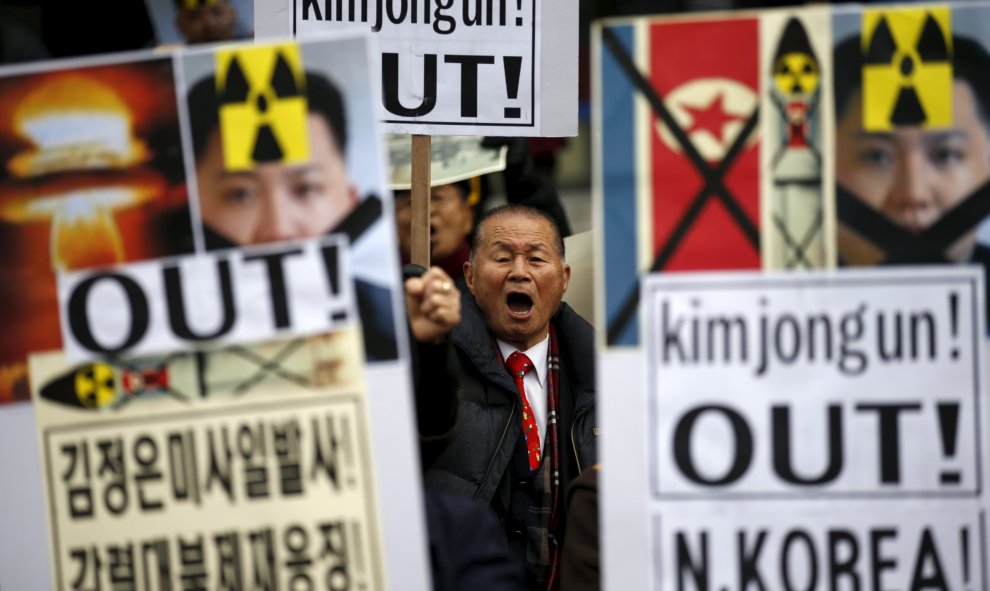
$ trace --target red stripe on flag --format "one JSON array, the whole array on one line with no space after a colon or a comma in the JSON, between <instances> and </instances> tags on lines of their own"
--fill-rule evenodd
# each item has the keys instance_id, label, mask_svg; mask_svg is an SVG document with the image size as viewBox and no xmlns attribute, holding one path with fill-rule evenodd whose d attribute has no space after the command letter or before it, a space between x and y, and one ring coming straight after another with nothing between
<instances>
[{"instance_id":1,"label":"red stripe on flag","mask_svg":"<svg viewBox=\"0 0 990 591\"><path fill-rule=\"evenodd\" d=\"M754 19L656 24L650 31L650 81L660 94L666 106L711 168L716 168L757 106L759 85L758 22ZM705 180L669 132L660 130L658 118L653 116L651 133L654 231L652 249L657 253L667 243L684 215L705 184ZM760 268L760 253L713 194L663 270ZM759 150L755 131L722 181L754 225L759 226Z\"/></svg>"}]
</instances>

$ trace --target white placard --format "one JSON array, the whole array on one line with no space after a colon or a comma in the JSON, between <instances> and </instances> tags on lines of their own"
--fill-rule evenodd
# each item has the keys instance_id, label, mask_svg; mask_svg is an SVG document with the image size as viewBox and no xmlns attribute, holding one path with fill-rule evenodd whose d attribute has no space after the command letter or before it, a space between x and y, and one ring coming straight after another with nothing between
<instances>
[{"instance_id":1,"label":"white placard","mask_svg":"<svg viewBox=\"0 0 990 591\"><path fill-rule=\"evenodd\" d=\"M163 261L150 261L106 269L58 275L58 290L63 340L68 359L79 361L106 355L145 355L187 349L191 347L256 342L329 331L347 321L353 321L353 284L348 266L346 237L338 235L297 244L192 256Z\"/></svg>"},{"instance_id":2,"label":"white placard","mask_svg":"<svg viewBox=\"0 0 990 591\"><path fill-rule=\"evenodd\" d=\"M322 588L384 589L381 533L358 329L354 326L333 333L252 347L239 347L200 354L180 354L115 363L68 364L60 354L34 355L30 360L49 518L53 578L56 588L102 588L110 582L143 582L134 588L161 589L195 578L205 588L247 588L250 581L270 589L319 583Z\"/></svg>"},{"instance_id":3,"label":"white placard","mask_svg":"<svg viewBox=\"0 0 990 591\"><path fill-rule=\"evenodd\" d=\"M984 589L986 585L988 496L986 491L987 405L983 397L983 281L978 269L944 267L808 273L799 275L747 274L671 274L646 277L642 290L646 418L643 427L645 502L630 504L649 536L649 589L743 589L918 588ZM606 492L622 487L623 464L606 445L603 470ZM622 517L618 507L607 508L605 525L610 514Z\"/></svg>"},{"instance_id":4,"label":"white placard","mask_svg":"<svg viewBox=\"0 0 990 591\"><path fill-rule=\"evenodd\" d=\"M49 459L60 460L39 447L34 428L47 429L53 446L63 443L37 404L2 404L28 398L27 355L61 347L56 277L52 269L79 269L61 279L78 283L103 273L113 277L96 279L83 305L93 317L92 333L116 348L131 334L126 282L157 308L148 312L148 331L137 340L149 350L194 345L176 338L164 285L166 269L174 268L189 329L202 339L198 353L170 351L166 359L201 357L210 361L206 378L216 377L217 346L227 343L237 352L224 358L238 362L225 382L229 390L242 393L266 384L298 385L301 371L291 367L299 355L325 353L321 335L263 344L233 341L288 325L279 335L306 334L341 328L334 312L349 311L345 322L356 323L353 301L360 315L365 354L359 342L349 342L349 353L368 361L349 364L366 374L368 389L354 387L340 396L366 392L361 410L340 398L331 404L323 390L297 414L308 436L316 433L309 418L370 416L349 434L350 442L364 446L360 476L374 484L375 503L350 512L351 518L370 508L385 533L362 541L366 588L429 589L429 569L406 335L403 330L402 299L392 202L386 180L381 130L373 113L378 94L367 76L374 43L369 34L341 32L298 44L307 74L323 79L338 90L346 107L346 172L355 194L338 229L352 237L336 274L345 284L335 293L323 247L328 230L279 237L283 242L262 247L231 237L213 241L201 205L206 194L197 176L194 114L207 112L189 103L192 87L217 73L216 51L230 50L231 45L35 63L2 69L0 94L35 112L64 112L67 95L84 107L110 100L127 126L92 117L92 126L43 125L46 137L58 139L51 154L27 158L43 176L26 181L16 175L10 159L39 152L22 127L10 125L3 180L8 209L21 217L8 228L31 227L29 239L4 252L11 268L26 271L3 276L14 301L4 300L7 343L17 346L15 364L0 366L0 470L5 511L0 511L0 590L70 588L72 582L52 582L46 545L53 539L45 524L54 515L40 484ZM226 260L230 276L233 325L223 333L220 262ZM100 234L65 233L66 225L87 228L85 212L103 223L110 207L115 223L99 225ZM105 147L133 146L139 159L107 160L105 150L91 154L86 147ZM332 512L347 513L320 503L303 508L309 528ZM277 403L258 405L258 417L287 417L284 388ZM102 589L122 585L126 572L102 563ZM311 374L338 373L343 366L334 359L312 364ZM171 432L174 417L156 417L152 437ZM284 308L279 305L273 277L281 270L286 289ZM102 186L132 179L140 190L133 194ZM233 411L213 424L239 425L249 419ZM202 417L190 413L181 423L208 433ZM96 422L107 420L108 413L69 408L68 413L89 413ZM128 453L149 445L127 438ZM105 172L94 168L115 162L124 168ZM198 374L191 371L180 388L185 392ZM61 197L66 185L86 190ZM313 562L316 568L327 566L327 554ZM126 346L111 364L125 356L136 353ZM94 430L94 437L106 438L109 432ZM290 588L290 581L281 580L278 588ZM289 321L278 320L281 308ZM387 450L372 457L364 452ZM241 244L245 251L227 251Z\"/></svg>"},{"instance_id":5,"label":"white placard","mask_svg":"<svg viewBox=\"0 0 990 591\"><path fill-rule=\"evenodd\" d=\"M577 44L578 12L573 4L560 0L418 0L342 2L321 0L256 0L255 21L257 38L290 34L301 36L345 28L369 30L376 34L382 52L376 65L381 77L380 118L393 133L443 135L539 136L571 136L577 134Z\"/></svg>"}]
</instances>

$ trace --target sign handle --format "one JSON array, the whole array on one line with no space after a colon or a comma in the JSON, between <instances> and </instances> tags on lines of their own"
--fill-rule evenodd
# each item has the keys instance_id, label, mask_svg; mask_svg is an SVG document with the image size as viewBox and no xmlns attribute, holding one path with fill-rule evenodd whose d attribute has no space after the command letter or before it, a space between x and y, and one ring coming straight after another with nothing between
<instances>
[{"instance_id":1,"label":"sign handle","mask_svg":"<svg viewBox=\"0 0 990 591\"><path fill-rule=\"evenodd\" d=\"M430 263L430 229L431 171L431 135L412 135L411 190L411 245L410 262L429 269Z\"/></svg>"}]
</instances>

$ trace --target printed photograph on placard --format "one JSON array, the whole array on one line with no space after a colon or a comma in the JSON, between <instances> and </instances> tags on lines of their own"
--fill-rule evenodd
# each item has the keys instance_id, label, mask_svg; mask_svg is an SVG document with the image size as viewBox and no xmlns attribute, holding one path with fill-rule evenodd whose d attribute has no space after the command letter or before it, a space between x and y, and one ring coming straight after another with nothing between
<instances>
[{"instance_id":1,"label":"printed photograph on placard","mask_svg":"<svg viewBox=\"0 0 990 591\"><path fill-rule=\"evenodd\" d=\"M397 261L394 233L386 220L391 208L381 156L382 152L368 74L368 40L362 36L341 39L265 45L232 45L205 52L190 52L184 57L185 97L188 106L195 164L195 183L205 247L209 251L318 237L337 232L348 235L355 272L357 297L369 360L394 359L397 354L395 320L391 292L396 289L397 275L387 261Z\"/></svg>"},{"instance_id":2,"label":"printed photograph on placard","mask_svg":"<svg viewBox=\"0 0 990 591\"><path fill-rule=\"evenodd\" d=\"M990 28L990 6L921 6L895 8L877 8L843 11L833 18L835 89L835 158L838 258L840 266L898 265L924 263L972 264L990 269L990 109Z\"/></svg>"},{"instance_id":3,"label":"printed photograph on placard","mask_svg":"<svg viewBox=\"0 0 990 591\"><path fill-rule=\"evenodd\" d=\"M28 399L26 359L29 352L57 349L60 345L55 273L133 262L192 252L193 244L180 136L172 60L166 57L122 63L40 70L0 77L0 308L4 311L5 338L0 340L0 403Z\"/></svg>"}]
</instances>

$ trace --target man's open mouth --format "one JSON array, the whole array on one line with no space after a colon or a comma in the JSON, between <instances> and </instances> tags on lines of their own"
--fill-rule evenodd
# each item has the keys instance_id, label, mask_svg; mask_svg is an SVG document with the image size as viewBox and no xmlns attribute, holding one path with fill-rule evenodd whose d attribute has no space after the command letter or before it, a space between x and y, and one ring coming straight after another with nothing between
<instances>
[{"instance_id":1,"label":"man's open mouth","mask_svg":"<svg viewBox=\"0 0 990 591\"><path fill-rule=\"evenodd\" d=\"M510 313L514 316L525 316L529 314L533 306L533 301L528 295L521 293L509 293L506 302Z\"/></svg>"}]
</instances>

